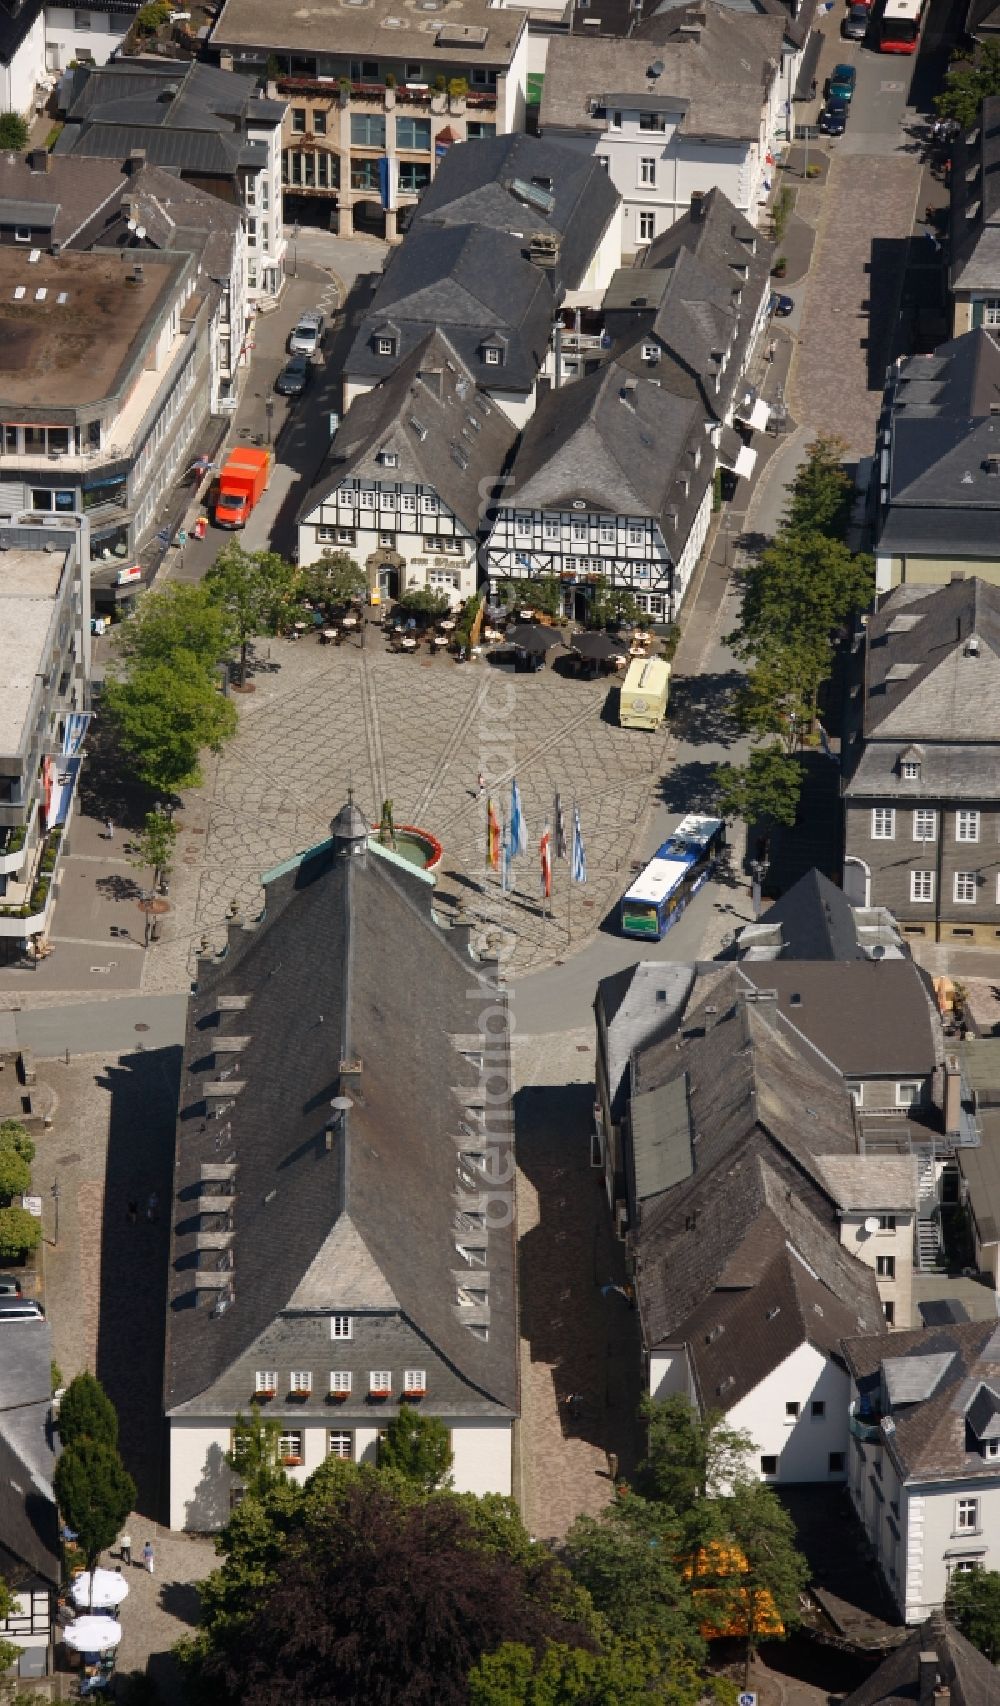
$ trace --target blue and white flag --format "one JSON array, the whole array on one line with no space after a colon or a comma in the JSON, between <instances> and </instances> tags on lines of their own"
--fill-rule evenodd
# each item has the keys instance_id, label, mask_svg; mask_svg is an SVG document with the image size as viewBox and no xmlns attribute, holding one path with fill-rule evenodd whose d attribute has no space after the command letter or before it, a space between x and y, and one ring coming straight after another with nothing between
<instances>
[{"instance_id":1,"label":"blue and white flag","mask_svg":"<svg viewBox=\"0 0 1000 1706\"><path fill-rule=\"evenodd\" d=\"M587 864L578 808L574 807L573 819L571 872L573 881L582 884L587 883Z\"/></svg>"},{"instance_id":2,"label":"blue and white flag","mask_svg":"<svg viewBox=\"0 0 1000 1706\"><path fill-rule=\"evenodd\" d=\"M501 838L500 863L501 890L504 894L510 892L512 885L512 840L511 825L504 823Z\"/></svg>"},{"instance_id":3,"label":"blue and white flag","mask_svg":"<svg viewBox=\"0 0 1000 1706\"><path fill-rule=\"evenodd\" d=\"M511 793L509 827L511 856L524 855L527 849L527 835L522 808L520 790L515 777L511 786Z\"/></svg>"}]
</instances>

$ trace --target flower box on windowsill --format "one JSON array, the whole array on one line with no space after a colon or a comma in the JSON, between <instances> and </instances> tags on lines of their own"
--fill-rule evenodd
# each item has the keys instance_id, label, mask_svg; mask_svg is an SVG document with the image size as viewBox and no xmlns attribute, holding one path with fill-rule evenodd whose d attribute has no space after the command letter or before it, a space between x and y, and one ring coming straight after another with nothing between
<instances>
[{"instance_id":1,"label":"flower box on windowsill","mask_svg":"<svg viewBox=\"0 0 1000 1706\"><path fill-rule=\"evenodd\" d=\"M405 1391L404 1398L407 1403L417 1400L423 1399L426 1395L426 1388L410 1388Z\"/></svg>"},{"instance_id":2,"label":"flower box on windowsill","mask_svg":"<svg viewBox=\"0 0 1000 1706\"><path fill-rule=\"evenodd\" d=\"M369 1398L375 1400L385 1400L392 1397L391 1388L369 1388Z\"/></svg>"},{"instance_id":3,"label":"flower box on windowsill","mask_svg":"<svg viewBox=\"0 0 1000 1706\"><path fill-rule=\"evenodd\" d=\"M331 1401L338 1402L342 1402L351 1396L350 1390L337 1389L339 1390L330 1390L328 1397Z\"/></svg>"},{"instance_id":4,"label":"flower box on windowsill","mask_svg":"<svg viewBox=\"0 0 1000 1706\"><path fill-rule=\"evenodd\" d=\"M312 1393L311 1388L297 1388L289 1391L288 1395L289 1401L305 1400L311 1397Z\"/></svg>"},{"instance_id":5,"label":"flower box on windowsill","mask_svg":"<svg viewBox=\"0 0 1000 1706\"><path fill-rule=\"evenodd\" d=\"M292 1467L301 1466L302 1462L301 1456L297 1455L286 1455L281 1460L284 1467Z\"/></svg>"},{"instance_id":6,"label":"flower box on windowsill","mask_svg":"<svg viewBox=\"0 0 1000 1706\"><path fill-rule=\"evenodd\" d=\"M254 1400L266 1400L273 1399L276 1395L276 1388L272 1387L270 1388L260 1388L255 1391L254 1396Z\"/></svg>"}]
</instances>

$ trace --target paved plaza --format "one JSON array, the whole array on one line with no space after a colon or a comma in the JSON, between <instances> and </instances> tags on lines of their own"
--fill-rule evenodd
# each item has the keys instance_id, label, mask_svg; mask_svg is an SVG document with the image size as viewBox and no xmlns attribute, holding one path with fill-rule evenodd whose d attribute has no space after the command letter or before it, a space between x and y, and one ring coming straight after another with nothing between
<instances>
[{"instance_id":1,"label":"paved plaza","mask_svg":"<svg viewBox=\"0 0 1000 1706\"><path fill-rule=\"evenodd\" d=\"M439 884L443 903L468 922L497 921L500 899L495 877L485 869L486 800L476 801L476 779L481 769L497 805L506 810L514 774L521 789L529 850L515 865L515 890L503 901L503 925L516 936L515 968L522 969L558 958L591 933L627 885L632 848L669 758L670 735L620 730L613 716L614 692L608 682L565 679L553 670L516 675L481 664L388 655L376 629L365 648L276 641L265 647L277 669L255 675L255 692L239 697L240 729L220 760L209 765L205 788L191 792L180 815L179 859L161 943L146 959L145 990L183 989L192 974L201 939L221 948L231 911L252 919L263 903L260 875L323 837L349 790L375 825L384 799L392 799L396 825L415 824L438 836L445 849ZM559 791L568 833L574 799L579 801L587 854L587 884L570 893L569 863L556 863L551 920L542 915L537 844Z\"/></svg>"}]
</instances>

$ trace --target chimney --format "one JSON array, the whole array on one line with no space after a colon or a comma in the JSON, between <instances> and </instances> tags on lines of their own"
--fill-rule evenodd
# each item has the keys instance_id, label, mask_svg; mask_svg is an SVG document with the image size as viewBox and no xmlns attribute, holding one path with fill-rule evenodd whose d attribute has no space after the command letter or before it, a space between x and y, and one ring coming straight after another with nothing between
<instances>
[{"instance_id":1,"label":"chimney","mask_svg":"<svg viewBox=\"0 0 1000 1706\"><path fill-rule=\"evenodd\" d=\"M219 63L221 70L232 73L234 69L234 61L232 51L220 50Z\"/></svg>"},{"instance_id":2,"label":"chimney","mask_svg":"<svg viewBox=\"0 0 1000 1706\"><path fill-rule=\"evenodd\" d=\"M945 1134L952 1135L957 1134L960 1128L961 1104L961 1074L958 1054L950 1054L945 1056L944 1069L943 1115Z\"/></svg>"},{"instance_id":3,"label":"chimney","mask_svg":"<svg viewBox=\"0 0 1000 1706\"><path fill-rule=\"evenodd\" d=\"M50 154L46 148L38 148L30 151L27 156L29 170L34 174L43 174L49 171Z\"/></svg>"},{"instance_id":4,"label":"chimney","mask_svg":"<svg viewBox=\"0 0 1000 1706\"><path fill-rule=\"evenodd\" d=\"M704 205L705 199L705 191L692 191L690 201L690 217L693 222L700 222L704 219L705 209Z\"/></svg>"},{"instance_id":5,"label":"chimney","mask_svg":"<svg viewBox=\"0 0 1000 1706\"><path fill-rule=\"evenodd\" d=\"M129 152L125 165L126 175L135 176L146 164L146 150L142 148L136 148Z\"/></svg>"},{"instance_id":6,"label":"chimney","mask_svg":"<svg viewBox=\"0 0 1000 1706\"><path fill-rule=\"evenodd\" d=\"M934 1649L920 1651L918 1663L918 1676L919 1682L918 1697L920 1706L930 1706L934 1699L938 1681L938 1656Z\"/></svg>"}]
</instances>

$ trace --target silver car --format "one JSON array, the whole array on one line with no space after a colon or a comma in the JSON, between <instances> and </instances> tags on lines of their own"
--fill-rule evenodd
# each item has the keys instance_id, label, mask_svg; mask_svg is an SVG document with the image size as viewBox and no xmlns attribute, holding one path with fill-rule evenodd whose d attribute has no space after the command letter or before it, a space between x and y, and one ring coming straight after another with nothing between
<instances>
[{"instance_id":1,"label":"silver car","mask_svg":"<svg viewBox=\"0 0 1000 1706\"><path fill-rule=\"evenodd\" d=\"M290 353L313 356L320 348L325 321L324 315L319 311L302 314L290 337L288 347Z\"/></svg>"}]
</instances>

